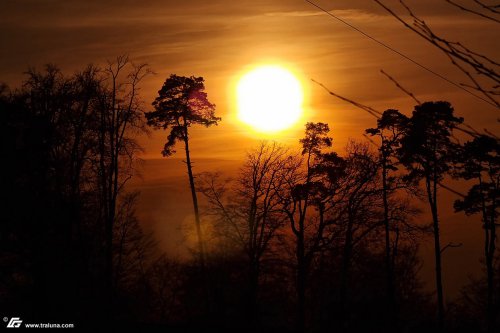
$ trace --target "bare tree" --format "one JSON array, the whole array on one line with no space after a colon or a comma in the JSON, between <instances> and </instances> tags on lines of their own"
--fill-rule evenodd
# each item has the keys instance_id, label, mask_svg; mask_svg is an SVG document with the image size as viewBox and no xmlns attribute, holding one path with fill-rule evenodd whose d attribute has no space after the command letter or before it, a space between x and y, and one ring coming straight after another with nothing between
<instances>
[{"instance_id":1,"label":"bare tree","mask_svg":"<svg viewBox=\"0 0 500 333\"><path fill-rule=\"evenodd\" d=\"M177 261L170 258L165 254L160 252L152 232L145 232L136 215L137 203L140 193L137 191L120 194L114 233L114 261L115 287L120 294L121 298L130 300L128 306L136 306L142 308L135 310L144 315L146 319L162 322L174 321L182 311L180 304L180 298L183 284L182 267Z\"/></svg>"},{"instance_id":2,"label":"bare tree","mask_svg":"<svg viewBox=\"0 0 500 333\"><path fill-rule=\"evenodd\" d=\"M155 260L156 243L151 233L144 233L136 214L137 201L141 192L136 191L120 195L117 211L114 234L114 286L123 290L133 287L136 282L144 283L146 272L151 263Z\"/></svg>"},{"instance_id":3,"label":"bare tree","mask_svg":"<svg viewBox=\"0 0 500 333\"><path fill-rule=\"evenodd\" d=\"M133 174L133 164L139 147L132 137L142 126L138 85L141 80L148 72L145 66L132 66L126 57L119 57L116 63L109 63L107 68L103 70L91 65L69 77L64 76L56 66L48 65L43 73L30 69L22 90L15 94L15 98L37 122L42 131L30 134L37 136L43 150L38 148L40 156L32 156L40 166L39 181L40 197L45 197L47 207L44 214L40 210L40 226L45 225L46 233L39 233L40 244L51 242L51 251L57 254L49 261L59 263L58 272L62 283L52 278L42 278L46 281L52 280L61 285L58 290L61 294L70 292L78 295L89 286L102 284L104 292L108 297L108 310L112 310L111 301L115 282L113 237L118 208L117 202L124 185ZM75 306L83 306L84 301L77 301ZM42 286L41 290L51 290ZM82 307L77 312L85 312ZM48 259L40 255L41 260Z\"/></svg>"},{"instance_id":4,"label":"bare tree","mask_svg":"<svg viewBox=\"0 0 500 333\"><path fill-rule=\"evenodd\" d=\"M162 255L149 265L146 274L148 288L152 296L152 302L151 313L158 315L160 321L176 321L182 312L181 301L181 297L183 292L184 274L182 264L170 258L166 255Z\"/></svg>"},{"instance_id":5,"label":"bare tree","mask_svg":"<svg viewBox=\"0 0 500 333\"><path fill-rule=\"evenodd\" d=\"M220 180L220 175L207 173L202 175L199 190L205 195L209 202L209 213L216 218L217 232L241 249L248 259L248 290L249 318L253 325L258 319L257 304L262 261L270 248L279 228L283 226L286 218L281 214L280 203L278 193L284 185L285 175L295 168L296 159L289 155L288 150L276 143L263 143L248 154L235 182L224 182Z\"/></svg>"},{"instance_id":6,"label":"bare tree","mask_svg":"<svg viewBox=\"0 0 500 333\"><path fill-rule=\"evenodd\" d=\"M350 311L348 302L349 298L349 284L351 267L356 244L362 241L372 232L383 225L381 215L378 209L380 206L380 192L377 179L379 168L375 155L370 150L368 144L362 144L351 140L346 147L346 178L343 185L346 189L346 193L343 202L343 207L344 213L340 222L343 229L343 241L339 303L340 305L340 315L345 325Z\"/></svg>"},{"instance_id":7,"label":"bare tree","mask_svg":"<svg viewBox=\"0 0 500 333\"><path fill-rule=\"evenodd\" d=\"M133 166L140 147L131 136L139 131L144 130L142 116L142 104L139 98L139 85L142 79L151 73L146 65L133 65L126 56L118 56L115 62L109 62L105 70L97 108L98 117L96 158L95 165L97 177L97 184L101 217L104 223L105 265L106 287L109 294L109 303L111 308L114 287L113 258L114 225L116 220L118 198L128 180L132 177L134 171Z\"/></svg>"}]
</instances>

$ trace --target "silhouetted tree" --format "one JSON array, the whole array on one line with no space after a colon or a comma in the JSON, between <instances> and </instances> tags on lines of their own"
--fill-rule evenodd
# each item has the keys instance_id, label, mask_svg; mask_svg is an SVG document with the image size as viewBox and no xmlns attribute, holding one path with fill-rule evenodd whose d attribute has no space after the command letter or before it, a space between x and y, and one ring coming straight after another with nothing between
<instances>
[{"instance_id":1,"label":"silhouetted tree","mask_svg":"<svg viewBox=\"0 0 500 333\"><path fill-rule=\"evenodd\" d=\"M108 314L112 311L117 315L127 311L123 303L110 303L112 293L119 284L117 298L123 297L131 288L124 292L139 275L138 255L134 257L131 249L150 248L134 214L136 196L123 195L125 183L134 175L134 164L139 146L135 141L136 135L143 131L141 105L138 95L138 84L149 72L145 66L132 66L126 57L119 57L116 63L111 63L103 70L91 65L67 77L55 65L48 65L41 71L29 69L20 89L9 91L4 85L0 85L0 106L2 137L2 156L10 163L3 163L1 173L3 218L0 227L0 262L8 254L16 264L5 269L8 288L0 290L3 296L1 308L6 301L15 312L32 314L33 319L55 317L78 322L110 320ZM152 255L143 251L142 262L147 263ZM8 278L18 275L17 279Z\"/></svg>"},{"instance_id":2,"label":"silhouetted tree","mask_svg":"<svg viewBox=\"0 0 500 333\"><path fill-rule=\"evenodd\" d=\"M0 101L2 149L1 178L1 200L2 220L0 224L0 247L2 258L0 308L18 311L31 311L38 306L42 307L38 313L45 314L49 311L47 305L55 307L60 301L60 292L50 283L51 271L61 273L61 255L52 255L52 262L44 267L44 254L55 254L51 248L61 246L60 237L54 237L49 244L47 235L54 230L60 219L49 207L58 207L52 191L51 182L55 178L50 170L54 170L51 158L52 139L51 134L56 128L49 118L30 108L26 101L27 97L23 92L11 93L4 87ZM45 297L51 292L50 301ZM59 289L65 289L62 284Z\"/></svg>"},{"instance_id":3,"label":"silhouetted tree","mask_svg":"<svg viewBox=\"0 0 500 333\"><path fill-rule=\"evenodd\" d=\"M95 107L98 97L101 92L101 85L100 70L92 65L90 65L82 71L76 73L72 79L74 106L64 114L67 130L64 142L67 144L66 153L69 157L68 163L69 181L70 188L69 193L71 210L73 213L69 225L74 228L73 234L81 234L82 229L80 216L81 192L87 191L89 182L91 178L90 166L88 160L92 154L92 150L96 142L95 137L97 112Z\"/></svg>"},{"instance_id":4,"label":"silhouetted tree","mask_svg":"<svg viewBox=\"0 0 500 333\"><path fill-rule=\"evenodd\" d=\"M401 142L401 146L398 151L401 162L405 165L409 172L409 179L423 179L425 183L426 193L432 216L434 237L435 265L438 313L438 320L440 329L444 328L444 305L442 279L440 233L439 228L438 205L438 184L449 171L453 162L454 153L457 148L456 144L451 140L452 130L464 120L454 116L452 106L447 102L427 102L416 106Z\"/></svg>"},{"instance_id":5,"label":"silhouetted tree","mask_svg":"<svg viewBox=\"0 0 500 333\"><path fill-rule=\"evenodd\" d=\"M44 71L30 69L21 89L13 92L10 98L13 105L3 115L14 112L7 123L9 139L5 138L6 147L11 145L10 140L17 140L12 145L14 156L8 159L14 161L11 173L14 183L25 185L13 188L10 192L20 194L24 186L32 189L22 194L23 200L14 193L12 207L19 207L9 215L19 226L24 225L27 238L32 237L32 255L28 257L34 268L32 274L38 301L50 303L53 307L42 304L38 307L41 312L54 308L59 309L63 313L70 308L61 305L67 302L67 295L75 295L75 305L80 311L84 311L78 297L81 291L88 283L89 276L84 268L88 263L85 253L85 223L95 218L94 214L85 211L89 202L88 198L95 179L90 171L90 163L95 137L95 106L99 90L99 81L96 68L89 66L83 71L67 78L55 65L47 65ZM29 160L22 162L26 167L21 168L18 162L29 156ZM37 214L38 223L32 223L35 219L29 214ZM51 293L50 302L42 293ZM32 193L32 198L28 197L25 193Z\"/></svg>"},{"instance_id":6,"label":"silhouetted tree","mask_svg":"<svg viewBox=\"0 0 500 333\"><path fill-rule=\"evenodd\" d=\"M306 253L305 235L307 211L314 191L313 184L313 167L314 159L319 157L322 149L331 147L332 143L332 138L328 137L329 128L327 124L321 123L306 123L305 137L299 141L302 145L302 155L305 156L305 178L303 184L296 184L292 191L292 197L294 202L294 206L298 208L298 217L293 211L288 213L290 220L291 228L296 238L297 279L298 315L297 319L299 333L305 330L306 291L306 286L307 272L312 253ZM323 207L318 207L320 216L318 231L324 228L324 220ZM321 231L315 241L319 242L322 236Z\"/></svg>"},{"instance_id":7,"label":"silhouetted tree","mask_svg":"<svg viewBox=\"0 0 500 333\"><path fill-rule=\"evenodd\" d=\"M387 285L387 296L389 308L391 312L395 311L394 268L392 264L393 261L391 251L392 248L390 230L391 229L389 216L390 212L389 201L389 196L397 188L395 183L398 179L388 173L397 171L397 159L396 152L400 145L400 141L404 133L403 131L406 126L408 119L398 111L389 109L384 112L382 116L378 119L376 128L366 129L367 133L380 138L381 144L379 149L382 178L382 195L384 215L385 247L385 258Z\"/></svg>"},{"instance_id":8,"label":"silhouetted tree","mask_svg":"<svg viewBox=\"0 0 500 333\"><path fill-rule=\"evenodd\" d=\"M151 261L155 260L153 253L157 246L151 233L147 234L143 231L136 214L137 201L140 194L139 192L132 192L121 195L117 209L116 221L114 225L114 272L115 286L123 290L131 288L137 283L143 283L146 278L146 271Z\"/></svg>"},{"instance_id":9,"label":"silhouetted tree","mask_svg":"<svg viewBox=\"0 0 500 333\"><path fill-rule=\"evenodd\" d=\"M285 185L280 193L284 213L288 218L294 239L296 267L297 319L297 331L305 331L306 321L306 299L307 279L312 261L315 255L323 244L325 231L334 218L333 208L338 204L337 197L339 195L340 179L343 175L345 163L336 153L323 151L332 146L332 138L328 136L329 128L326 123L306 123L305 137L300 140L302 147L302 159L287 175Z\"/></svg>"},{"instance_id":10,"label":"silhouetted tree","mask_svg":"<svg viewBox=\"0 0 500 333\"><path fill-rule=\"evenodd\" d=\"M318 331L335 328L345 331L387 330L387 308L379 305L388 295L398 308L399 325L394 328L409 332L426 330L431 323L427 296L420 290L418 244L423 230L411 218L418 213L407 190L423 179L432 215L436 249L439 253L438 184L453 169L455 176L476 182L455 208L469 214L481 213L485 232L485 268L487 279L477 280L450 312L474 331L481 327L477 320L487 307L489 331L494 331L499 279L495 242L500 175L498 139L480 135L457 151L451 132L461 121L447 102L425 103L416 107L411 120L394 110L387 110L369 134L381 139L380 155L367 145L350 140L342 156L333 151L327 123L308 123L298 154L278 144L264 143L248 154L235 180L223 180L215 173L194 179L189 151L188 129L192 124L213 125L219 121L206 97L202 78L170 76L154 102L155 110L147 113L149 125L171 130L163 153L170 156L177 141L184 141L191 191L199 190L208 198L212 240L209 257L200 229L198 235L199 255L190 260L176 261L160 251L136 215L138 192L129 192L127 182L135 173L136 152L140 149L134 138L144 130L138 85L149 72L145 66L133 66L125 56L101 69L91 65L71 76L65 76L56 66L47 66L44 71L30 70L22 88L12 91L0 83L0 134L2 138L1 206L0 241L0 307L17 314L33 314L33 319L60 318L84 325L110 319L124 323L154 323L166 328L173 324L182 329L206 328L207 320L212 328ZM410 174L404 183L397 163L404 164ZM199 228L198 200L192 196ZM201 293L206 292L207 304L199 301ZM440 258L436 260L436 272L440 271ZM442 288L439 283L438 294L442 303ZM210 305L211 314L207 318L206 305Z\"/></svg>"},{"instance_id":11,"label":"silhouetted tree","mask_svg":"<svg viewBox=\"0 0 500 333\"><path fill-rule=\"evenodd\" d=\"M105 264L106 288L109 299L109 307L108 311L112 311L114 285L113 258L114 224L116 220L118 198L128 180L132 177L134 171L133 167L136 157L136 152L141 149L132 136L138 132L144 130L142 119L142 106L139 97L139 85L142 79L151 73L146 65L133 65L126 56L118 56L114 62L109 62L103 73L107 83L102 86L97 107L98 126L96 135L97 139L95 164L98 176L99 202L101 217L104 223L105 235L104 239L105 249Z\"/></svg>"},{"instance_id":12,"label":"silhouetted tree","mask_svg":"<svg viewBox=\"0 0 500 333\"><path fill-rule=\"evenodd\" d=\"M215 105L209 102L202 77L186 77L173 74L165 81L162 87L158 92L159 96L155 100L153 104L155 111L145 113L147 119L148 125L158 129L170 129L167 141L162 152L163 156L169 156L175 153L174 147L177 141L182 141L184 145L186 157L186 161L195 217L195 224L198 240L199 259L202 267L205 265L205 258L203 241L197 195L192 168L189 145L189 127L197 124L207 126L216 125L221 119L215 116Z\"/></svg>"},{"instance_id":13,"label":"silhouetted tree","mask_svg":"<svg viewBox=\"0 0 500 333\"><path fill-rule=\"evenodd\" d=\"M379 165L375 156L367 144L361 144L350 140L346 148L346 179L344 180L347 193L345 195L343 208L345 212L341 221L342 235L343 240L341 252L342 256L339 298L339 303L340 311L339 316L343 323L347 326L350 310L350 301L349 294L350 290L351 270L353 259L355 245L360 242L372 232L383 225L381 215L378 210L380 198L377 178L379 169Z\"/></svg>"},{"instance_id":14,"label":"silhouetted tree","mask_svg":"<svg viewBox=\"0 0 500 333\"><path fill-rule=\"evenodd\" d=\"M147 285L151 299L149 300L152 304L149 310L148 316L155 315L160 322L175 322L179 320L186 304L181 304L181 298L185 290L185 278L186 272L183 271L184 266L177 261L170 258L164 254L147 266L145 278L147 279Z\"/></svg>"},{"instance_id":15,"label":"silhouetted tree","mask_svg":"<svg viewBox=\"0 0 500 333\"><path fill-rule=\"evenodd\" d=\"M459 167L457 175L467 180L472 179L476 181L462 200L456 200L454 206L456 211L463 211L468 215L481 213L485 238L484 243L484 251L487 276L487 305L486 309L488 332L494 332L496 325L496 300L495 271L496 241L497 237L496 233L498 214L497 208L500 203L500 144L499 140L489 136L482 135L476 137L471 141L465 143L463 149L457 154Z\"/></svg>"},{"instance_id":16,"label":"silhouetted tree","mask_svg":"<svg viewBox=\"0 0 500 333\"><path fill-rule=\"evenodd\" d=\"M156 274L157 270L163 269L163 265L168 266L168 261L159 252L152 233L144 231L136 214L137 203L140 193L137 191L120 194L117 205L117 210L113 236L113 262L114 284L116 299L114 303L116 320L126 322L131 320L130 315L150 320L165 320L167 316L165 306L159 306L161 293L157 293ZM167 278L163 283L167 284Z\"/></svg>"},{"instance_id":17,"label":"silhouetted tree","mask_svg":"<svg viewBox=\"0 0 500 333\"><path fill-rule=\"evenodd\" d=\"M231 188L227 182L221 182L216 174L204 174L199 189L208 199L210 207L209 213L216 217L218 232L242 249L248 260L248 317L251 325L255 325L259 319L257 304L262 261L270 248L279 228L284 225L286 217L281 214L280 203L278 193L284 186L286 175L294 166L294 160L288 153L287 149L275 143L264 143L248 154L235 183Z\"/></svg>"}]
</instances>

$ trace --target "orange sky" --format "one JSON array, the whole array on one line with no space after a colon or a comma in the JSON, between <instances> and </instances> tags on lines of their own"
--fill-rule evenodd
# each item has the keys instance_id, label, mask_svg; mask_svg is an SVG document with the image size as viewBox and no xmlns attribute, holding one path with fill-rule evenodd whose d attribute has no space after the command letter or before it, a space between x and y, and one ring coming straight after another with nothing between
<instances>
[{"instance_id":1,"label":"orange sky","mask_svg":"<svg viewBox=\"0 0 500 333\"><path fill-rule=\"evenodd\" d=\"M217 128L193 129L191 146L193 158L199 161L198 170L217 165L234 169L234 164L207 162L207 158L222 160L239 160L260 138L239 124L235 117L234 84L245 69L259 63L274 63L287 66L298 73L306 90L304 121L324 121L330 124L335 147L341 150L349 137L362 139L363 130L374 125L374 119L369 115L326 94L324 90L308 81L313 78L340 94L380 110L396 108L409 115L414 103L379 72L384 69L421 100L449 100L470 125L499 133L498 111L405 60L321 12L302 0L270 0L236 1L232 0L148 1L119 0L103 1L51 0L1 0L0 8L0 79L13 86L19 85L28 66L40 66L49 62L57 64L68 74L89 63L98 64L122 54L129 54L134 61L148 63L157 74L146 79L142 87L142 95L148 109L162 83L171 74L204 76L210 101L217 105L217 114L224 119ZM445 56L404 28L370 0L316 0L320 5L380 40L455 81L465 81ZM477 51L498 60L500 51L497 26L435 0L407 0L408 4L438 32L453 40L459 40ZM176 231L188 214L172 208L174 198L161 197L161 193L177 188L184 182L182 164L177 160L162 164L174 169L162 169L156 161L146 164L143 181L142 214L155 231L162 233ZM468 232L468 221L452 213L449 206L444 213L443 243L449 240L477 243L480 235L479 224L474 225L475 233ZM445 261L445 270L452 272L463 259L475 266L481 253L479 247L465 247L456 251L456 260ZM166 133L158 132L142 140L146 159L159 158ZM303 123L275 137L285 143L296 143L302 132ZM182 201L185 209L189 209L190 201ZM466 279L467 271L462 271L461 282ZM426 265L427 274L431 274L432 266ZM397 6L398 0L385 2ZM174 211L177 220L172 222Z\"/></svg>"},{"instance_id":2,"label":"orange sky","mask_svg":"<svg viewBox=\"0 0 500 333\"><path fill-rule=\"evenodd\" d=\"M408 114L414 103L378 71L385 70L422 100L448 100L455 106L458 114L465 116L469 123L480 128L487 126L494 131L499 129L494 109L426 72L300 0L248 1L122 1L4 0L0 5L0 42L0 78L10 84L17 85L28 66L40 66L48 62L57 64L70 73L88 63L100 63L126 52L137 62L147 62L157 74L144 82L142 92L147 109L164 80L171 73L205 77L209 99L217 105L217 113L224 118L218 129L203 129L193 135L193 152L197 157L239 158L243 147L250 147L260 138L250 134L234 117L234 84L246 67L261 63L285 64L300 73L307 92L305 120L329 122L338 148L343 146L349 136L360 137L363 129L374 125L371 116L329 96L319 87L310 83L310 77L320 81L336 92L379 109L397 108ZM436 71L460 82L462 78L444 56L396 22L370 0L344 1L317 0L318 4L379 39ZM496 59L499 53L498 43L492 43L499 34L496 26L435 0L407 1L436 30ZM151 140L143 140L147 158L159 156L164 134L156 133ZM295 142L299 132L291 131L278 136L288 142ZM301 131L303 124L297 124L296 130ZM398 1L386 1L395 5Z\"/></svg>"}]
</instances>

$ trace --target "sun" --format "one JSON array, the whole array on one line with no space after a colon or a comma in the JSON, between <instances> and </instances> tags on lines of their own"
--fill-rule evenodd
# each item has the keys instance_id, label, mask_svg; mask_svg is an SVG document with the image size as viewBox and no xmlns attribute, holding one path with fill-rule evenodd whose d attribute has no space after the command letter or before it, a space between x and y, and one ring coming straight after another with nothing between
<instances>
[{"instance_id":1,"label":"sun","mask_svg":"<svg viewBox=\"0 0 500 333\"><path fill-rule=\"evenodd\" d=\"M244 123L250 126L257 132L272 133L287 129L293 125L299 120L302 113L303 89L299 80L288 70L279 66L271 65L266 65L255 68L242 76L237 85L237 92L238 118Z\"/></svg>"}]
</instances>

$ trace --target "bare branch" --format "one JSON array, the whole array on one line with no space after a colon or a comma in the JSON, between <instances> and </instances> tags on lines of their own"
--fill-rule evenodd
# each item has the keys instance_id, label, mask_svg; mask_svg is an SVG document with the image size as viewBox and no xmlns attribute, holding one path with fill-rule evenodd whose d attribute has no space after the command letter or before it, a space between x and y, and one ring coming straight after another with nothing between
<instances>
[{"instance_id":1,"label":"bare branch","mask_svg":"<svg viewBox=\"0 0 500 333\"><path fill-rule=\"evenodd\" d=\"M449 243L445 246L442 248L440 252L443 253L446 249L451 248L457 248L463 246L463 244L461 243L453 243L451 242Z\"/></svg>"},{"instance_id":2,"label":"bare branch","mask_svg":"<svg viewBox=\"0 0 500 333\"><path fill-rule=\"evenodd\" d=\"M450 192L455 194L463 198L464 198L467 196L463 194L445 185L441 182L439 182L440 187L441 187L449 191Z\"/></svg>"},{"instance_id":3,"label":"bare branch","mask_svg":"<svg viewBox=\"0 0 500 333\"><path fill-rule=\"evenodd\" d=\"M479 16L493 21L497 23L500 23L500 20L497 19L493 17L489 16L477 11L463 6L451 0L446 0L446 2L447 2L453 6L454 6L462 10L463 11L471 13ZM489 9L488 7L484 6L484 4L481 4L483 7ZM493 11L494 13L497 11ZM478 1L475 2L479 3Z\"/></svg>"},{"instance_id":4,"label":"bare branch","mask_svg":"<svg viewBox=\"0 0 500 333\"><path fill-rule=\"evenodd\" d=\"M379 0L373 0L379 5L387 11L392 16L406 27L431 44L443 52L450 60L452 64L456 67L473 83L472 87L480 93L484 98L466 89L462 83L461 88L478 98L499 109L500 109L500 102L497 98L498 94L498 88L500 81L499 64L491 58L476 52L458 42L452 42L435 34L431 28L411 10L409 6L402 0L400 0L400 4L406 10L408 15L413 19L413 24L409 24L397 13ZM485 79L488 83L479 82L479 78ZM449 82L454 83L445 78Z\"/></svg>"},{"instance_id":5,"label":"bare branch","mask_svg":"<svg viewBox=\"0 0 500 333\"><path fill-rule=\"evenodd\" d=\"M388 74L383 70L381 70L381 73L384 75L396 85L396 87L400 89L414 100L416 101L418 105L422 104L415 96L415 95L400 85L393 77Z\"/></svg>"},{"instance_id":6,"label":"bare branch","mask_svg":"<svg viewBox=\"0 0 500 333\"><path fill-rule=\"evenodd\" d=\"M500 14L500 11L497 11L496 8L500 8L500 5L487 5L482 2L483 1L476 0L472 0L476 3L482 7L494 13L499 14Z\"/></svg>"},{"instance_id":7,"label":"bare branch","mask_svg":"<svg viewBox=\"0 0 500 333\"><path fill-rule=\"evenodd\" d=\"M355 101L342 96L335 93L331 91L327 88L321 83L313 79L311 79L311 81L317 84L324 89L331 95L349 103L367 112L376 118L377 118L382 115L382 112L376 110L371 107L364 105Z\"/></svg>"}]
</instances>

